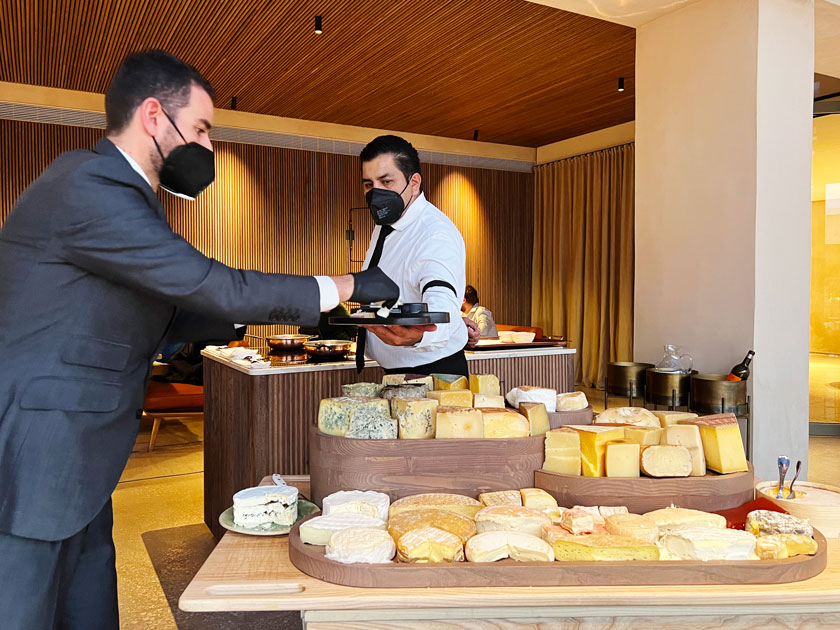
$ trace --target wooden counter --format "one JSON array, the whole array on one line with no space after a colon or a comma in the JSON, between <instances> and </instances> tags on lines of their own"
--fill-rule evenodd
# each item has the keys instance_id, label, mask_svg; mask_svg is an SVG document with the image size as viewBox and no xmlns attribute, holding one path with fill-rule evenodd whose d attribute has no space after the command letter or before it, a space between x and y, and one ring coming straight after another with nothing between
<instances>
[{"instance_id":1,"label":"wooden counter","mask_svg":"<svg viewBox=\"0 0 840 630\"><path fill-rule=\"evenodd\" d=\"M218 517L232 502L232 495L240 489L256 485L264 476L274 473L297 475L308 473L308 429L316 421L319 402L323 398L341 395L341 385L361 381L381 382L384 372L374 361L367 361L362 374L357 374L353 360L315 364L276 364L269 368L250 368L222 357L212 350L204 350L204 401L204 521L217 538L225 531L218 525ZM498 374L504 391L523 384L549 387L565 392L574 390L574 348L542 348L538 349L467 352L470 372Z\"/></svg>"},{"instance_id":2,"label":"wooden counter","mask_svg":"<svg viewBox=\"0 0 840 630\"><path fill-rule=\"evenodd\" d=\"M301 573L289 562L287 537L263 537L226 533L180 598L180 609L194 612L301 610L306 630L448 630L458 628L481 630L640 630L785 629L840 628L840 540L829 540L828 565L822 574L803 582L769 585L617 587L547 587L366 589L332 585Z\"/></svg>"}]
</instances>

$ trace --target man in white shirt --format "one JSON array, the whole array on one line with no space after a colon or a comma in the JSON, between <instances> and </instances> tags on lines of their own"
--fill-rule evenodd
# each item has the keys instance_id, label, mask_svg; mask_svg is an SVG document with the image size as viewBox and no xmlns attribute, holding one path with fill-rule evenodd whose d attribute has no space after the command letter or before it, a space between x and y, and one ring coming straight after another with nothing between
<instances>
[{"instance_id":1,"label":"man in white shirt","mask_svg":"<svg viewBox=\"0 0 840 630\"><path fill-rule=\"evenodd\" d=\"M450 323L433 326L367 326L367 334L361 330L357 346L357 366L364 355L375 360L389 373L432 373L469 374L463 350L468 340L468 331L460 312L465 286L465 246L463 238L453 222L424 197L419 157L413 146L402 138L390 135L376 138L361 151L362 178L367 201L376 224L365 259L364 269L378 267L398 284L403 303L421 302L427 304L429 311L449 312Z\"/></svg>"},{"instance_id":2,"label":"man in white shirt","mask_svg":"<svg viewBox=\"0 0 840 630\"><path fill-rule=\"evenodd\" d=\"M464 316L475 323L478 327L482 337L497 337L498 333L492 313L489 309L479 304L479 300L476 289L471 285L467 285L462 306L462 310L465 314Z\"/></svg>"}]
</instances>

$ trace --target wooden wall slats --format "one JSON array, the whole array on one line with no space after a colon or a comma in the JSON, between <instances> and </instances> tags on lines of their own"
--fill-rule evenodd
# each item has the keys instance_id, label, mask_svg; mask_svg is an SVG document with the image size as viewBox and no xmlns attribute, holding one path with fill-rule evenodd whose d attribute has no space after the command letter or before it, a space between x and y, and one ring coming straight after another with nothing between
<instances>
[{"instance_id":1,"label":"wooden wall slats","mask_svg":"<svg viewBox=\"0 0 840 630\"><path fill-rule=\"evenodd\" d=\"M538 146L630 121L634 115L635 29L521 0L393 0L133 0L6 0L0 4L0 80L100 93L104 93L116 68L127 53L148 47L163 48L196 65L210 80L218 91L218 106L227 107L236 95L239 109L249 112L467 139L479 128L481 140L524 146ZM314 34L314 18L323 14L324 34ZM627 78L627 91L617 93L617 79Z\"/></svg>"},{"instance_id":2,"label":"wooden wall slats","mask_svg":"<svg viewBox=\"0 0 840 630\"><path fill-rule=\"evenodd\" d=\"M361 263L350 264L346 232L349 208L364 206L358 157L263 146L215 142L217 181L194 203L160 193L171 226L200 251L229 265L272 272L337 275L361 269ZM531 260L533 233L533 174L428 164L423 165L423 184L428 198L451 218L464 236L467 249L467 281L477 287L482 303L492 309L499 323L526 325L530 323ZM0 120L0 223L5 220L19 195L61 151L93 146L101 134L100 130L5 120ZM353 213L355 234L354 258L363 259L374 227L367 209ZM252 334L293 331L292 327L251 327Z\"/></svg>"}]
</instances>

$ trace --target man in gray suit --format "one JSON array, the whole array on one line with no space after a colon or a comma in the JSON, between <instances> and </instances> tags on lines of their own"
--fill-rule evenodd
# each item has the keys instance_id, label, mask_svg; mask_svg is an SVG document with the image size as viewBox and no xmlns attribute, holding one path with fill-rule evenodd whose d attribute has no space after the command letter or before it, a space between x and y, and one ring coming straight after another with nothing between
<instances>
[{"instance_id":1,"label":"man in gray suit","mask_svg":"<svg viewBox=\"0 0 840 630\"><path fill-rule=\"evenodd\" d=\"M0 626L5 630L77 629L112 630L119 628L110 497L135 442L151 363L164 343L236 336L233 322L316 325L320 313L347 299L362 302L397 299L399 289L380 271L332 278L263 273L230 268L202 255L169 228L155 192L159 185L177 194L195 198L215 177L209 132L213 117L212 88L196 69L161 51L149 51L126 57L106 94L107 133L92 151L72 151L59 156L19 198L0 233L0 517Z\"/></svg>"}]
</instances>

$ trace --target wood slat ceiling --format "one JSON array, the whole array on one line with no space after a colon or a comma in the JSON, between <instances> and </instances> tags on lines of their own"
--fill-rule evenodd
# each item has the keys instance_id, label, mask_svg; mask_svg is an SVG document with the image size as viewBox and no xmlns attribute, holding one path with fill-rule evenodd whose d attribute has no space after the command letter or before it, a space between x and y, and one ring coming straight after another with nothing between
<instances>
[{"instance_id":1,"label":"wood slat ceiling","mask_svg":"<svg viewBox=\"0 0 840 630\"><path fill-rule=\"evenodd\" d=\"M124 54L147 47L161 47L195 64L211 81L218 92L217 106L227 107L236 95L239 109L257 113L467 139L479 128L479 140L535 147L634 119L634 29L520 0L131 0L4 0L0 5L0 80L103 93ZM314 34L314 15L323 14L324 34ZM617 92L617 78L626 77L627 91Z\"/></svg>"}]
</instances>

